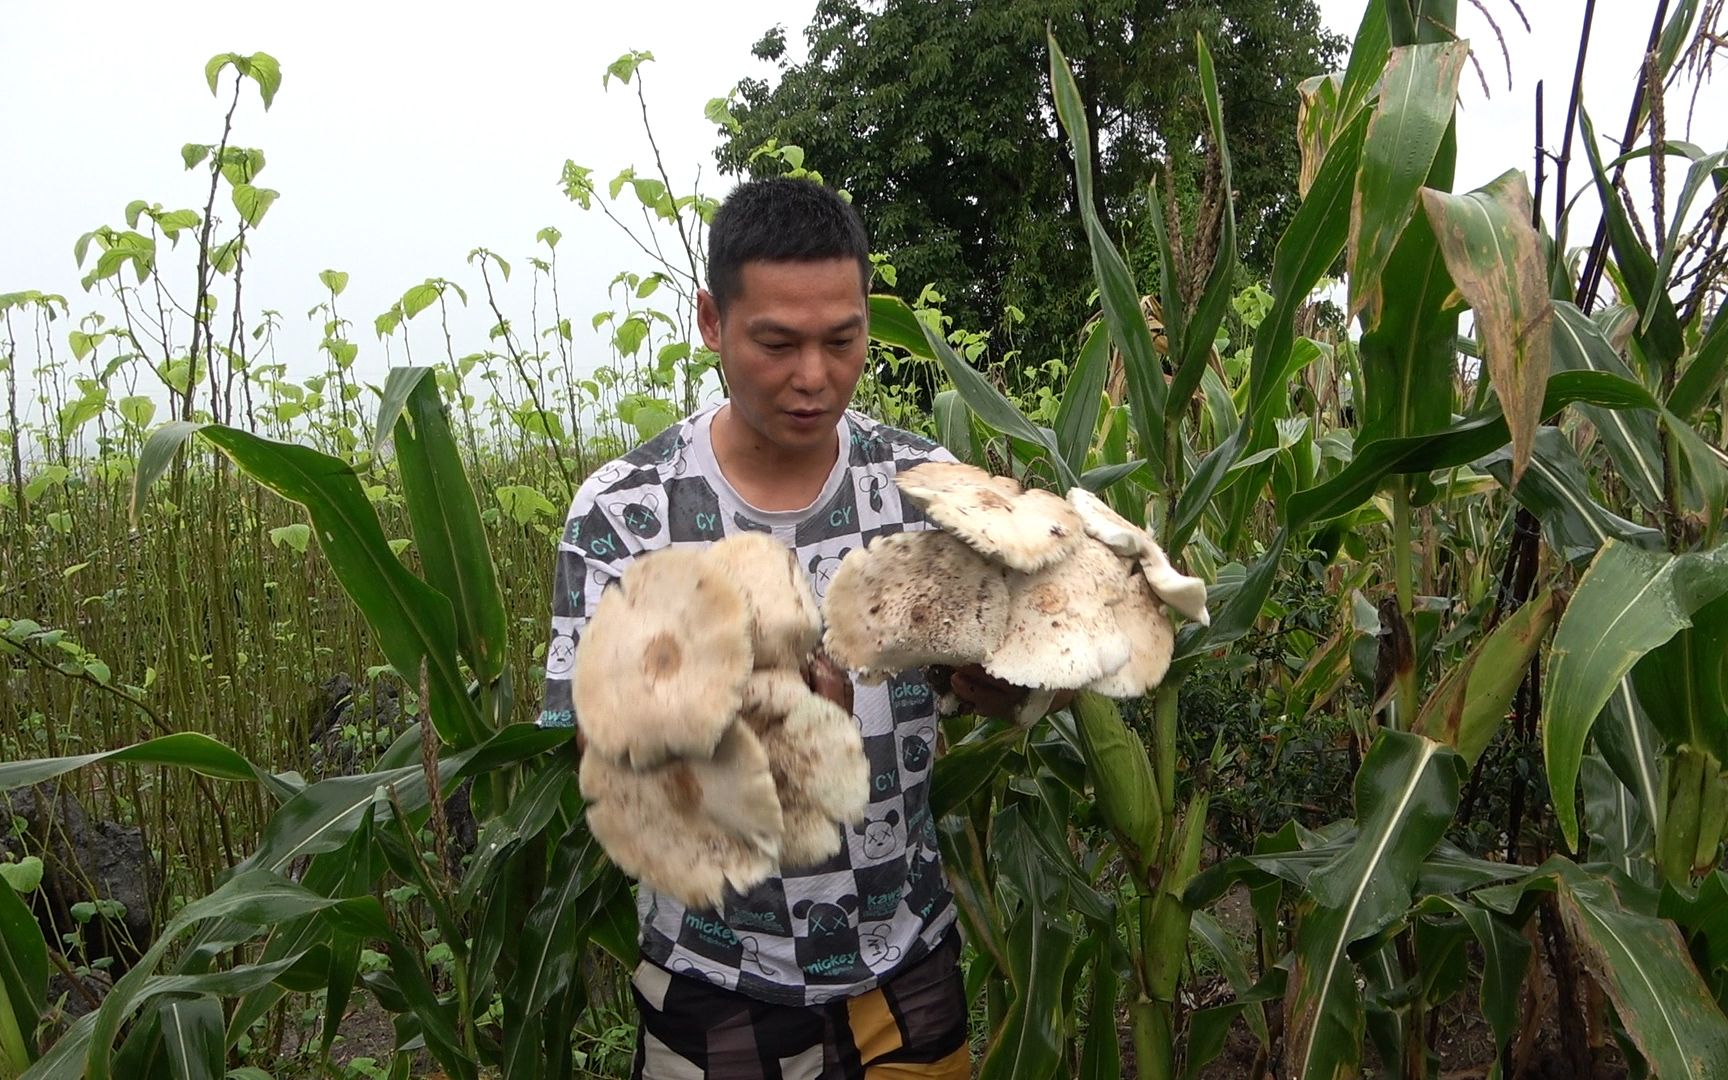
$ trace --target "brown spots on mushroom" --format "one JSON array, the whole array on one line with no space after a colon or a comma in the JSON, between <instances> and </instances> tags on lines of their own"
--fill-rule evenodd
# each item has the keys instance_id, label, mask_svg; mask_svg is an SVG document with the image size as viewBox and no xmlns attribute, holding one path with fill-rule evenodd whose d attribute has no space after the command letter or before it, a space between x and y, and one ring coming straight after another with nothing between
<instances>
[{"instance_id":1,"label":"brown spots on mushroom","mask_svg":"<svg viewBox=\"0 0 1728 1080\"><path fill-rule=\"evenodd\" d=\"M1054 614L1064 609L1067 604L1067 596L1065 590L1053 583L1047 583L1036 588L1028 599L1031 605L1038 611L1047 615Z\"/></svg>"},{"instance_id":2,"label":"brown spots on mushroom","mask_svg":"<svg viewBox=\"0 0 1728 1080\"><path fill-rule=\"evenodd\" d=\"M683 654L678 642L671 634L663 632L654 635L646 644L641 661L643 673L652 680L663 680L677 673L683 667Z\"/></svg>"},{"instance_id":3,"label":"brown spots on mushroom","mask_svg":"<svg viewBox=\"0 0 1728 1080\"><path fill-rule=\"evenodd\" d=\"M985 509L996 510L1006 510L1012 507L1011 501L994 491L987 489L982 489L977 492L976 499L979 506Z\"/></svg>"},{"instance_id":4,"label":"brown spots on mushroom","mask_svg":"<svg viewBox=\"0 0 1728 1080\"><path fill-rule=\"evenodd\" d=\"M684 762L677 762L666 767L662 777L662 782L668 802L677 813L685 815L693 813L701 804L703 792L701 784L690 765Z\"/></svg>"}]
</instances>

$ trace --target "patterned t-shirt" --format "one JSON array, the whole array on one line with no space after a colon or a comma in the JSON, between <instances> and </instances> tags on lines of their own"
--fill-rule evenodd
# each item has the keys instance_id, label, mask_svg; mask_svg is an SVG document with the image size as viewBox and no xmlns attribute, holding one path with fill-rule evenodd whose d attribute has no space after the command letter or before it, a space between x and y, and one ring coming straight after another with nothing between
<instances>
[{"instance_id":1,"label":"patterned t-shirt","mask_svg":"<svg viewBox=\"0 0 1728 1080\"><path fill-rule=\"evenodd\" d=\"M854 715L869 763L871 799L864 822L845 831L845 844L832 860L770 879L744 895L730 894L720 911L695 911L643 885L637 895L643 956L659 966L779 1005L815 1004L868 991L883 977L938 945L956 914L942 866L928 800L937 725L935 694L916 671L876 686L855 686ZM715 459L709 432L718 404L703 409L590 475L575 496L558 554L542 725L573 723L571 679L577 640L604 587L617 580L633 557L665 547L705 545L742 530L770 532L794 551L820 600L841 559L881 535L930 527L914 504L902 502L893 478L898 472L929 460L953 461L952 455L933 443L848 410L838 427L842 450L817 500L800 511L766 512L749 505L726 480Z\"/></svg>"}]
</instances>

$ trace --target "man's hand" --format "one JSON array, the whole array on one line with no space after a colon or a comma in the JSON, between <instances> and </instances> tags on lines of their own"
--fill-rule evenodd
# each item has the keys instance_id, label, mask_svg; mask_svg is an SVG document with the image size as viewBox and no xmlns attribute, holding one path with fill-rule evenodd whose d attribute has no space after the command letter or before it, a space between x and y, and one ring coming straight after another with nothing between
<instances>
[{"instance_id":1,"label":"man's hand","mask_svg":"<svg viewBox=\"0 0 1728 1080\"><path fill-rule=\"evenodd\" d=\"M981 665L973 664L953 670L950 679L950 689L968 709L978 715L1003 720L1014 720L1018 710L1030 692L1027 688L1015 685L989 675ZM1048 711L1054 711L1067 706L1074 696L1073 690L1057 692Z\"/></svg>"},{"instance_id":2,"label":"man's hand","mask_svg":"<svg viewBox=\"0 0 1728 1080\"><path fill-rule=\"evenodd\" d=\"M804 666L803 675L806 683L814 693L835 703L851 715L854 707L854 688L848 673L828 656L825 651L818 649Z\"/></svg>"}]
</instances>

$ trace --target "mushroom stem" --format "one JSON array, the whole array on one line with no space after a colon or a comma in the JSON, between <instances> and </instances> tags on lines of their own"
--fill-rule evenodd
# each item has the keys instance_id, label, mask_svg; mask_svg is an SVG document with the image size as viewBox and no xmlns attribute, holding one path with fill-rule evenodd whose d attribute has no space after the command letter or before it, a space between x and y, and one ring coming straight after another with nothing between
<instances>
[{"instance_id":1,"label":"mushroom stem","mask_svg":"<svg viewBox=\"0 0 1728 1080\"><path fill-rule=\"evenodd\" d=\"M1015 713L1014 720L1017 725L1023 728L1029 727L1038 721L1050 710L1058 691L1053 689L1032 688Z\"/></svg>"}]
</instances>

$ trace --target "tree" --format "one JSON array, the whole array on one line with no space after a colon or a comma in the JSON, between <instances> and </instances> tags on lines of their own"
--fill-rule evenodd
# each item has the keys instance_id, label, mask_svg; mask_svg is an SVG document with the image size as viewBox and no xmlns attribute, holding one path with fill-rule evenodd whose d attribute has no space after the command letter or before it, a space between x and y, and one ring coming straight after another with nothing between
<instances>
[{"instance_id":1,"label":"tree","mask_svg":"<svg viewBox=\"0 0 1728 1080\"><path fill-rule=\"evenodd\" d=\"M805 166L854 196L878 250L889 254L906 289L935 284L960 325L992 330L994 356L1019 347L1030 363L1073 352L1074 334L1088 314L1092 272L1077 213L1071 158L1056 123L1046 64L1045 29L1051 26L1075 68L1090 124L1102 209L1136 252L1132 226L1146 215L1142 184L1155 179L1177 195L1176 204L1194 206L1204 185L1206 127L1195 74L1195 34L1205 33L1218 61L1237 186L1239 226L1249 269L1263 271L1284 221L1297 203L1295 128L1299 80L1332 67L1342 43L1323 32L1312 0L1224 0L1212 3L1172 0L820 0L805 34L810 58L800 65L787 62L785 29L774 27L754 46L755 56L781 62L778 82L745 81L734 113L740 123L716 153L723 171L766 170L772 160L751 153L769 139L803 148ZM1026 315L1018 327L1008 313L1010 304Z\"/></svg>"}]
</instances>

